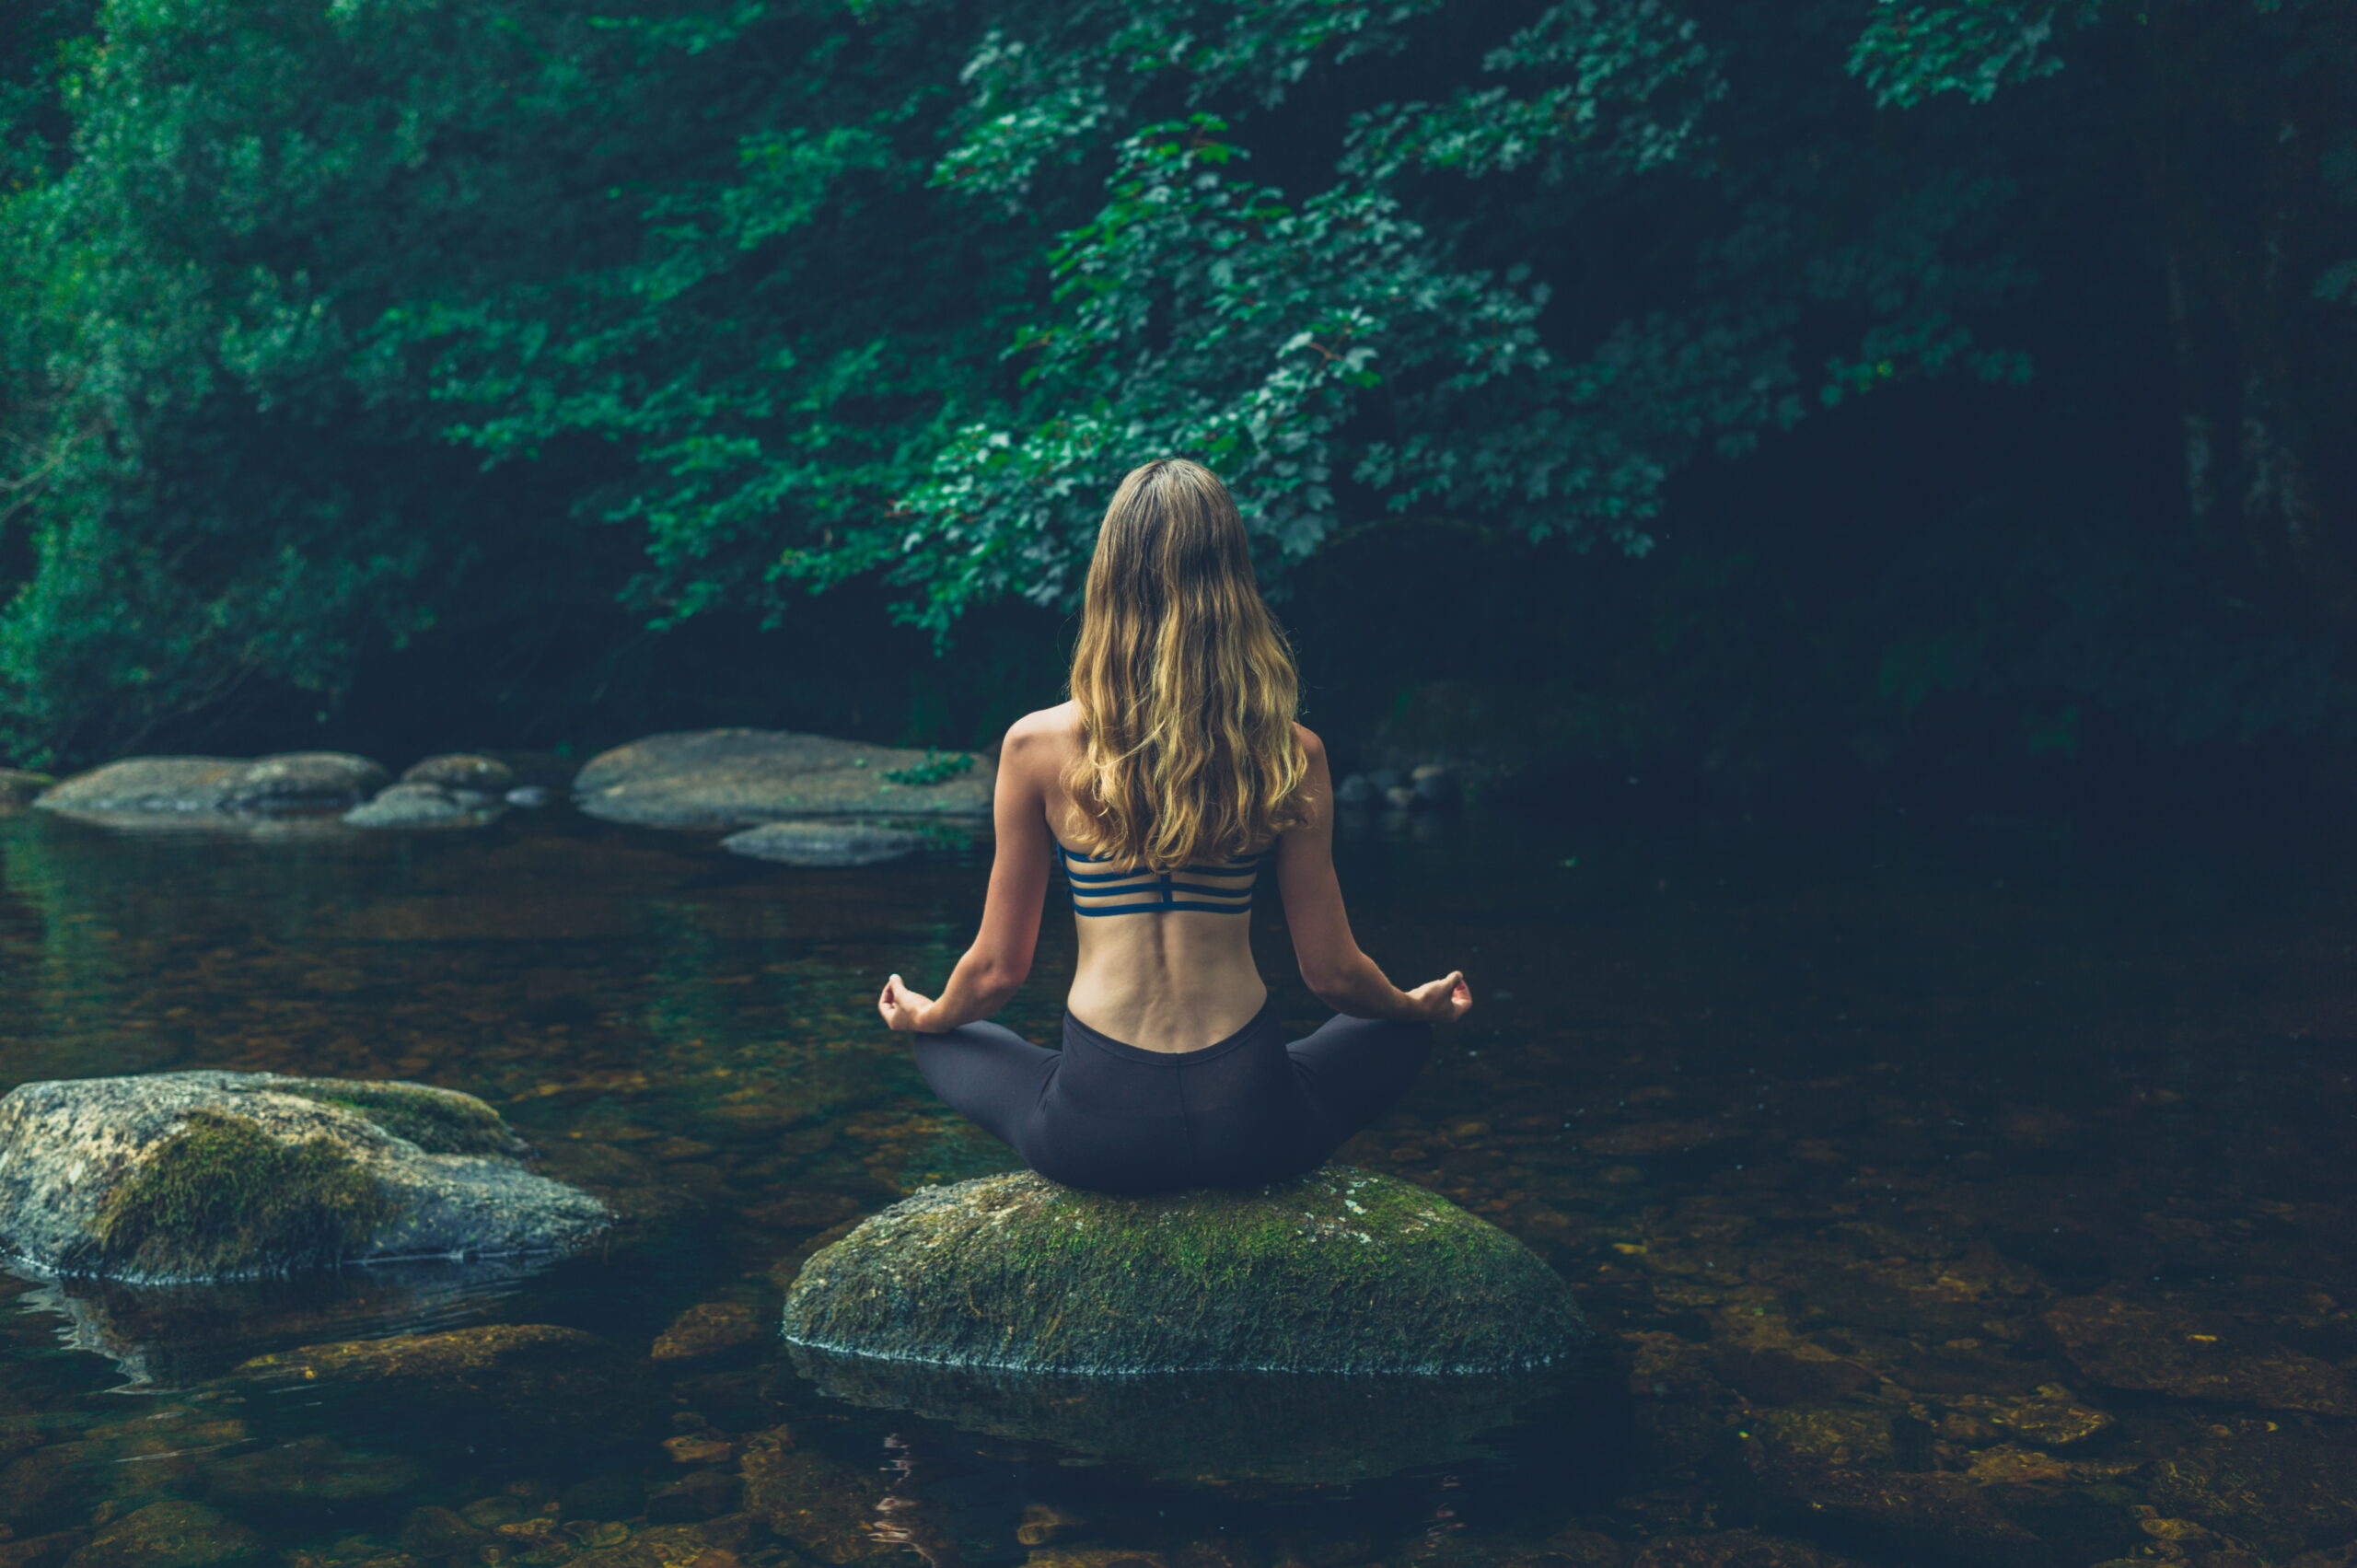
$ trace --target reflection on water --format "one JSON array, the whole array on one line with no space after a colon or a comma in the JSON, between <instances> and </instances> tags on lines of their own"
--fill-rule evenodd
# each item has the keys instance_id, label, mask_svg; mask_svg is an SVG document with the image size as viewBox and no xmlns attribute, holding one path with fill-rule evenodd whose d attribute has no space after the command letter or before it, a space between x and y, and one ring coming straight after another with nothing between
<instances>
[{"instance_id":1,"label":"reflection on water","mask_svg":"<svg viewBox=\"0 0 2357 1568\"><path fill-rule=\"evenodd\" d=\"M529 1273L438 1267L180 1292L0 1280L0 1563L106 1568L168 1536L229 1560L384 1567L516 1563L1110 1568L1323 1568L1489 1560L1523 1568L1805 1568L1813 1563L2077 1565L2132 1558L2248 1568L2357 1541L2357 1283L2350 1259L2357 935L2343 903L2347 853L2125 842L2021 824L1803 837L1760 830L1587 830L1543 819L1363 825L1341 854L1369 949L1408 979L1462 964L1482 1002L1406 1106L1344 1155L1430 1186L1504 1225L1570 1277L1602 1336L1599 1362L1567 1378L1415 1386L1228 1379L1015 1381L789 1356L768 1333L704 1333L697 1325L773 1323L780 1288L830 1230L923 1183L1006 1167L1001 1150L935 1107L868 1005L877 975L942 973L977 913L982 865L971 853L863 871L799 871L733 860L702 841L522 813L472 836L129 834L26 813L0 819L0 1076L9 1081L198 1065L419 1079L493 1099L559 1174L614 1196L626 1219L609 1251ZM1010 1024L1051 1039L1072 940L1056 919ZM1291 974L1280 926L1256 925L1267 973Z\"/></svg>"},{"instance_id":2,"label":"reflection on water","mask_svg":"<svg viewBox=\"0 0 2357 1568\"><path fill-rule=\"evenodd\" d=\"M545 1261L517 1258L460 1261L435 1260L389 1262L285 1280L226 1282L210 1285L141 1285L79 1278L38 1282L16 1300L19 1310L53 1313L60 1343L106 1358L124 1376L124 1389L174 1390L203 1383L259 1354L320 1342L429 1332L482 1319Z\"/></svg>"},{"instance_id":3,"label":"reflection on water","mask_svg":"<svg viewBox=\"0 0 2357 1568\"><path fill-rule=\"evenodd\" d=\"M1546 1403L1559 1440L1573 1426L1591 1441L1625 1438L1626 1400L1591 1368L1517 1376L1357 1377L1242 1374L1090 1378L878 1361L789 1346L790 1364L823 1395L858 1405L912 1413L968 1432L1053 1445L1074 1455L1131 1465L1159 1478L1186 1481L1202 1477L1312 1485L1382 1480L1406 1471L1477 1459L1483 1451L1480 1439L1513 1426L1519 1412Z\"/></svg>"}]
</instances>

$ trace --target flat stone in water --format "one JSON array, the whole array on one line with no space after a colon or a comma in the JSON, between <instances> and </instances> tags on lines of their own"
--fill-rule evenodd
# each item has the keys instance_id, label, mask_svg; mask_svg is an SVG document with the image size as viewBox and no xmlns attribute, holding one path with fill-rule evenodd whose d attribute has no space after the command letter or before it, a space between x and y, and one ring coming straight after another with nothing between
<instances>
[{"instance_id":1,"label":"flat stone in water","mask_svg":"<svg viewBox=\"0 0 2357 1568\"><path fill-rule=\"evenodd\" d=\"M573 782L576 801L583 812L611 821L666 828L744 827L794 817L985 815L990 811L994 771L986 759L975 758L969 769L928 784L893 782L887 772L924 769L933 760L926 753L794 732L735 728L657 734L606 752L588 761Z\"/></svg>"},{"instance_id":2,"label":"flat stone in water","mask_svg":"<svg viewBox=\"0 0 2357 1568\"><path fill-rule=\"evenodd\" d=\"M610 1341L570 1327L536 1324L497 1324L431 1334L314 1345L253 1358L233 1370L234 1380L260 1385L299 1384L308 1392L338 1392L373 1401L396 1400L406 1406L449 1410L593 1444L629 1434L644 1424L657 1406L644 1364Z\"/></svg>"},{"instance_id":3,"label":"flat stone in water","mask_svg":"<svg viewBox=\"0 0 2357 1568\"><path fill-rule=\"evenodd\" d=\"M926 1189L877 1214L805 1264L785 1301L784 1333L789 1342L838 1353L950 1365L1088 1374L1266 1371L1339 1374L1492 1374L1554 1364L1587 1334L1567 1286L1541 1260L1503 1231L1435 1195L1390 1178L1332 1165L1299 1180L1252 1191L1201 1191L1137 1199L1083 1192L1021 1172Z\"/></svg>"},{"instance_id":4,"label":"flat stone in water","mask_svg":"<svg viewBox=\"0 0 2357 1568\"><path fill-rule=\"evenodd\" d=\"M2157 1461L2151 1478L2151 1501L2209 1527L2247 1540L2278 1558L2350 1539L2357 1530L2357 1453L2334 1431L2267 1430L2260 1428L2231 1432L2212 1441L2183 1448Z\"/></svg>"},{"instance_id":5,"label":"flat stone in water","mask_svg":"<svg viewBox=\"0 0 2357 1568\"><path fill-rule=\"evenodd\" d=\"M331 751L278 754L252 760L192 756L127 758L75 776L48 790L34 803L41 808L71 813L154 812L157 813L261 812L348 807L367 797L389 782L385 770L368 759Z\"/></svg>"},{"instance_id":6,"label":"flat stone in water","mask_svg":"<svg viewBox=\"0 0 2357 1568\"><path fill-rule=\"evenodd\" d=\"M2357 1388L2344 1371L2328 1362L2250 1336L2236 1326L2166 1302L2137 1303L2108 1295L2071 1298L2055 1303L2045 1316L2073 1364L2091 1378L2114 1388L2271 1409L2341 1416L2357 1415Z\"/></svg>"},{"instance_id":7,"label":"flat stone in water","mask_svg":"<svg viewBox=\"0 0 2357 1568\"><path fill-rule=\"evenodd\" d=\"M736 854L783 864L809 866L849 866L887 863L914 856L927 845L925 836L912 831L853 823L796 821L772 823L737 832L720 841L723 848Z\"/></svg>"},{"instance_id":8,"label":"flat stone in water","mask_svg":"<svg viewBox=\"0 0 2357 1568\"><path fill-rule=\"evenodd\" d=\"M382 791L372 799L343 814L343 822L356 828L426 830L476 827L490 823L505 810L505 803L497 796L427 782L402 782Z\"/></svg>"},{"instance_id":9,"label":"flat stone in water","mask_svg":"<svg viewBox=\"0 0 2357 1568\"><path fill-rule=\"evenodd\" d=\"M211 1496L232 1504L337 1504L402 1495L416 1486L427 1474L424 1465L404 1456L354 1454L327 1435L315 1434L276 1446L241 1454L213 1466L207 1477Z\"/></svg>"},{"instance_id":10,"label":"flat stone in water","mask_svg":"<svg viewBox=\"0 0 2357 1568\"><path fill-rule=\"evenodd\" d=\"M490 1257L572 1250L605 1228L610 1216L597 1198L525 1169L517 1157L526 1150L492 1109L472 1097L423 1085L290 1077L261 1073L198 1071L23 1084L0 1099L0 1251L37 1272L157 1282L242 1278L389 1259Z\"/></svg>"}]
</instances>

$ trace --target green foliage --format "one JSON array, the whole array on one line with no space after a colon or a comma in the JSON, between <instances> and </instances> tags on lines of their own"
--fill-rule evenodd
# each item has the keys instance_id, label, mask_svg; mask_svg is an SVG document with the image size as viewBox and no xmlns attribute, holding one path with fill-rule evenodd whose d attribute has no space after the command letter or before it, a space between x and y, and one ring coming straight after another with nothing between
<instances>
[{"instance_id":1,"label":"green foliage","mask_svg":"<svg viewBox=\"0 0 2357 1568\"><path fill-rule=\"evenodd\" d=\"M108 1196L94 1224L109 1272L167 1279L208 1278L273 1272L332 1263L362 1249L398 1214L393 1203L349 1155L324 1137L282 1144L248 1118L197 1109Z\"/></svg>"},{"instance_id":2,"label":"green foliage","mask_svg":"<svg viewBox=\"0 0 2357 1568\"><path fill-rule=\"evenodd\" d=\"M976 760L970 753L940 753L929 750L923 762L905 768L884 771L882 776L887 782L899 784L928 785L944 782L970 771Z\"/></svg>"},{"instance_id":3,"label":"green foliage","mask_svg":"<svg viewBox=\"0 0 2357 1568\"><path fill-rule=\"evenodd\" d=\"M898 616L946 641L995 600L1071 610L1103 496L1136 461L1177 451L1212 462L1233 484L1276 591L1364 531L1437 527L1550 552L1534 571L1576 574L1581 552L1652 550L1675 485L1789 431L1938 380L2024 388L2048 262L2144 217L2123 191L2152 190L2199 296L2187 380L2266 386L2261 441L2233 484L2306 505L2274 452L2321 440L2347 370L2293 308L2357 298L2348 212L2316 222L2318 194L2357 194L2348 95L2357 44L2327 0L2127 6L2100 0L1858 0L1774 12L1701 0L1016 1L978 11L933 0L630 0L593 14L547 0L44 0L0 26L0 749L25 762L111 755L244 711L331 714L368 661L412 644L614 612L658 632L703 617L776 626L814 589L882 584ZM2145 313L2098 351L2127 356L2167 334L2167 287L2144 257L2102 285ZM2175 148L2141 130L2154 103L2204 132ZM2223 534L2197 518L2184 555L2214 562Z\"/></svg>"},{"instance_id":4,"label":"green foliage","mask_svg":"<svg viewBox=\"0 0 2357 1568\"><path fill-rule=\"evenodd\" d=\"M132 748L157 723L224 704L255 683L308 691L331 707L360 648L399 643L424 627L470 555L470 477L364 348L360 330L396 300L457 273L476 279L526 255L546 260L567 139L558 130L586 91L583 67L600 36L546 7L412 5L188 6L161 0L108 0L97 18L105 47L86 52L64 92L73 123L71 162L52 182L17 193L0 212L12 250L8 292L37 302L38 336L8 343L16 372L37 377L37 437L16 471L25 574L0 624L0 679L9 739L26 755L83 755ZM527 145L507 138L526 125L548 134Z\"/></svg>"},{"instance_id":5,"label":"green foliage","mask_svg":"<svg viewBox=\"0 0 2357 1568\"><path fill-rule=\"evenodd\" d=\"M1880 0L1850 57L1850 69L1866 81L1882 105L1910 106L1939 93L1956 92L1984 104L2007 84L2050 75L2062 67L2052 49L2061 35L2091 22L2105 6L2101 0Z\"/></svg>"}]
</instances>

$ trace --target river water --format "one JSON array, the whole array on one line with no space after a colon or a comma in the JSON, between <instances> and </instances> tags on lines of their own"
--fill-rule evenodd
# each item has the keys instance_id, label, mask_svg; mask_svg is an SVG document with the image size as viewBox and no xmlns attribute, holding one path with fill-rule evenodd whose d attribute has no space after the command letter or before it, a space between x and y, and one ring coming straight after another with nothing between
<instances>
[{"instance_id":1,"label":"river water","mask_svg":"<svg viewBox=\"0 0 2357 1568\"><path fill-rule=\"evenodd\" d=\"M604 1253L547 1268L367 1270L331 1279L160 1293L29 1279L0 1282L0 1565L472 1564L1347 1568L1359 1563L1750 1568L1836 1564L2351 1563L2357 1533L2357 1237L2351 1237L2357 949L2347 853L2028 822L1590 826L1495 814L1353 823L1337 852L1362 943L1403 981L1463 967L1479 1001L1403 1108L1342 1156L1434 1188L1505 1226L1566 1275L1598 1332L1595 1350L1555 1374L1497 1384L1250 1379L1001 1385L796 1362L773 1337L780 1289L816 1237L923 1184L1010 1167L1001 1150L933 1104L869 1001L887 970L937 983L978 914L986 845L881 870L796 870L734 860L701 836L632 832L550 810L471 833L370 836L311 823L246 835L121 832L28 813L0 817L0 1083L200 1066L421 1080L493 1100L559 1174L621 1195L628 1221ZM256 1356L495 1325L528 1330L500 1364L354 1385L257 1373ZM1051 1040L1071 954L1070 922L1052 910L1034 980L1004 1021ZM1266 973L1291 981L1281 920L1254 916ZM1280 1004L1306 1030L1315 1005L1292 984Z\"/></svg>"}]
</instances>

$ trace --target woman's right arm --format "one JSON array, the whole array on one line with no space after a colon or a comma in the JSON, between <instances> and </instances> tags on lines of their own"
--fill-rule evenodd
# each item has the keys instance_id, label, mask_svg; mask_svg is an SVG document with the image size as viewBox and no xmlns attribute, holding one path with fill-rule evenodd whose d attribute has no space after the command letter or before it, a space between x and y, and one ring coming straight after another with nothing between
<instances>
[{"instance_id":1,"label":"woman's right arm","mask_svg":"<svg viewBox=\"0 0 2357 1568\"><path fill-rule=\"evenodd\" d=\"M1303 793L1307 819L1280 835L1277 844L1278 884L1300 970L1306 986L1327 1005L1346 1016L1440 1022L1461 1016L1471 1005L1470 993L1459 970L1403 993L1358 946L1351 931L1331 856L1333 806L1329 769L1319 739L1305 727L1295 726L1309 763Z\"/></svg>"}]
</instances>

